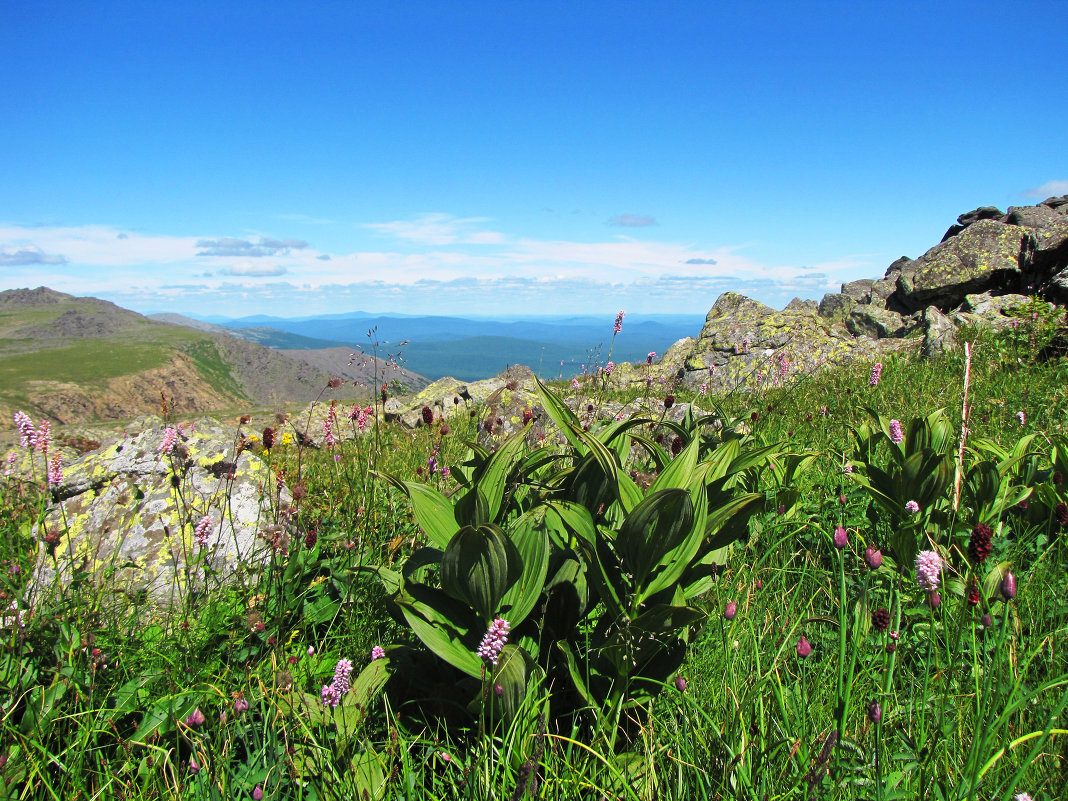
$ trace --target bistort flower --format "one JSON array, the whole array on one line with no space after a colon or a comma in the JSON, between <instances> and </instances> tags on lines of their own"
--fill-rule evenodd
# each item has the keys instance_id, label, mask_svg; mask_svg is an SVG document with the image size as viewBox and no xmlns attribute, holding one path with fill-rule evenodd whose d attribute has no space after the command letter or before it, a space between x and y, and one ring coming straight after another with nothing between
<instances>
[{"instance_id":1,"label":"bistort flower","mask_svg":"<svg viewBox=\"0 0 1068 801\"><path fill-rule=\"evenodd\" d=\"M481 658L486 660L495 667L498 663L501 651L507 642L510 625L508 621L498 616L490 625L476 653Z\"/></svg>"},{"instance_id":2,"label":"bistort flower","mask_svg":"<svg viewBox=\"0 0 1068 801\"><path fill-rule=\"evenodd\" d=\"M942 561L939 555L934 551L926 550L917 554L915 566L917 577L917 581L921 589L930 592L937 590L940 583Z\"/></svg>"}]
</instances>

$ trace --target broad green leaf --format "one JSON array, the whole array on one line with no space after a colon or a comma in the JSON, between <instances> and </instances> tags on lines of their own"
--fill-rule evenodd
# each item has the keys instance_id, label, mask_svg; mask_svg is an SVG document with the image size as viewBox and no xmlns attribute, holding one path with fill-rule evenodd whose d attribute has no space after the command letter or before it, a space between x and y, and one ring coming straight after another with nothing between
<instances>
[{"instance_id":1,"label":"broad green leaf","mask_svg":"<svg viewBox=\"0 0 1068 801\"><path fill-rule=\"evenodd\" d=\"M633 586L642 587L663 556L681 543L691 531L694 523L694 509L687 491L679 489L664 489L649 495L627 516L616 538L616 545L622 561L622 569L633 576Z\"/></svg>"},{"instance_id":2,"label":"broad green leaf","mask_svg":"<svg viewBox=\"0 0 1068 801\"><path fill-rule=\"evenodd\" d=\"M452 599L440 591L427 587L408 584L403 592L396 600L408 624L419 639L435 654L458 669L476 678L482 678L483 663L472 650L464 644L464 638L472 636L470 628L477 624L468 611L469 626L456 625L456 619L464 617L462 611L453 607L451 616L441 613ZM433 605L413 597L412 592L417 592L420 596L433 601Z\"/></svg>"},{"instance_id":3,"label":"broad green leaf","mask_svg":"<svg viewBox=\"0 0 1068 801\"><path fill-rule=\"evenodd\" d=\"M544 506L539 506L524 514L509 526L508 533L520 556L522 564L522 571L518 579L504 594L501 605L506 609L505 616L514 628L526 618L543 591L549 563L550 548L547 518L554 515Z\"/></svg>"},{"instance_id":4,"label":"broad green leaf","mask_svg":"<svg viewBox=\"0 0 1068 801\"><path fill-rule=\"evenodd\" d=\"M738 514L752 506L757 505L752 511L758 511L764 500L764 495L760 493L749 493L735 497L724 503L709 509L706 519L706 533L709 538L710 548L721 548L731 543L737 538L731 530L727 528L728 523Z\"/></svg>"},{"instance_id":5,"label":"broad green leaf","mask_svg":"<svg viewBox=\"0 0 1068 801\"><path fill-rule=\"evenodd\" d=\"M588 509L583 505L569 501L551 500L543 504L547 510L546 520L550 531L558 537L557 545L561 548L570 548L571 537L576 536L592 544L596 539L596 530L593 519Z\"/></svg>"},{"instance_id":6,"label":"broad green leaf","mask_svg":"<svg viewBox=\"0 0 1068 801\"><path fill-rule=\"evenodd\" d=\"M700 446L700 437L694 437L686 447L663 469L650 487L650 493L666 489L684 489L689 487L697 464Z\"/></svg>"},{"instance_id":7,"label":"broad green leaf","mask_svg":"<svg viewBox=\"0 0 1068 801\"><path fill-rule=\"evenodd\" d=\"M406 494L412 506L417 522L432 543L438 547L445 548L458 528L457 522L451 502L435 489L423 483L403 481L387 473L375 473Z\"/></svg>"},{"instance_id":8,"label":"broad green leaf","mask_svg":"<svg viewBox=\"0 0 1068 801\"><path fill-rule=\"evenodd\" d=\"M494 522L498 520L507 479L512 468L522 452L525 442L525 430L520 429L513 434L496 449L473 478L475 484L481 491L485 498L487 506L487 519L483 522Z\"/></svg>"},{"instance_id":9,"label":"broad green leaf","mask_svg":"<svg viewBox=\"0 0 1068 801\"><path fill-rule=\"evenodd\" d=\"M477 528L466 526L457 532L442 556L440 571L442 588L450 596L471 605L486 622L493 618L506 592L518 579L522 571L522 559L513 541L495 525L485 525Z\"/></svg>"},{"instance_id":10,"label":"broad green leaf","mask_svg":"<svg viewBox=\"0 0 1068 801\"><path fill-rule=\"evenodd\" d=\"M707 495L702 491L696 494L697 502L693 504L692 525L681 541L662 556L649 584L642 592L640 598L646 599L675 584L690 565L705 539L707 508ZM691 494L691 504L695 495Z\"/></svg>"},{"instance_id":11,"label":"broad green leaf","mask_svg":"<svg viewBox=\"0 0 1068 801\"><path fill-rule=\"evenodd\" d=\"M536 391L543 407L553 422L570 444L581 454L585 453L581 439L575 435L575 428L581 430L578 419L567 405L537 377L535 377Z\"/></svg>"},{"instance_id":12,"label":"broad green leaf","mask_svg":"<svg viewBox=\"0 0 1068 801\"><path fill-rule=\"evenodd\" d=\"M503 717L504 721L511 721L520 709L526 696L528 678L534 667L533 661L524 649L514 644L506 644L502 649L496 666L492 668L491 685L493 689L490 698L493 705ZM497 696L497 687L500 687L500 696Z\"/></svg>"}]
</instances>

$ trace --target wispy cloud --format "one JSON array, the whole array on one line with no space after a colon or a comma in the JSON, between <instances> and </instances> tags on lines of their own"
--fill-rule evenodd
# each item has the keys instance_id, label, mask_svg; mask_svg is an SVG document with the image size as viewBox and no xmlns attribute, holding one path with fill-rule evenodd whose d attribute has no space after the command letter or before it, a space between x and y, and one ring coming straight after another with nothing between
<instances>
[{"instance_id":1,"label":"wispy cloud","mask_svg":"<svg viewBox=\"0 0 1068 801\"><path fill-rule=\"evenodd\" d=\"M38 248L31 246L19 249L0 248L0 266L50 265L60 265L65 264L69 261L65 256L57 254L48 254Z\"/></svg>"},{"instance_id":2,"label":"wispy cloud","mask_svg":"<svg viewBox=\"0 0 1068 801\"><path fill-rule=\"evenodd\" d=\"M627 213L615 216L608 220L608 225L619 227L629 227L633 228L654 226L659 225L654 217L645 215L640 215Z\"/></svg>"},{"instance_id":3,"label":"wispy cloud","mask_svg":"<svg viewBox=\"0 0 1068 801\"><path fill-rule=\"evenodd\" d=\"M368 223L368 229L403 241L394 249L373 249L356 237L351 250L321 251L300 240L256 235L224 238L156 235L117 226L30 227L0 224L0 264L8 265L0 275L0 288L45 284L73 294L97 295L149 310L220 311L240 291L274 314L311 313L359 308L437 313L484 313L487 308L539 308L578 312L605 305L649 311L670 309L707 310L721 291L751 292L773 306L783 294L817 298L841 282L873 271L865 257L850 255L809 266L763 262L749 255L753 247L744 243L703 248L694 244L643 239L638 231L593 241L510 236L485 229L486 218L462 218L439 214L388 223Z\"/></svg>"},{"instance_id":4,"label":"wispy cloud","mask_svg":"<svg viewBox=\"0 0 1068 801\"><path fill-rule=\"evenodd\" d=\"M1059 196L1068 194L1068 180L1051 180L1039 186L1024 190L1021 194L1026 197L1031 198L1045 199L1052 196Z\"/></svg>"},{"instance_id":5,"label":"wispy cloud","mask_svg":"<svg viewBox=\"0 0 1068 801\"><path fill-rule=\"evenodd\" d=\"M504 235L496 232L471 230L471 226L490 221L487 217L456 218L442 213L422 214L417 219L364 224L363 227L381 234L416 244L437 246L457 244L472 244L483 245L500 244L505 241Z\"/></svg>"},{"instance_id":6,"label":"wispy cloud","mask_svg":"<svg viewBox=\"0 0 1068 801\"><path fill-rule=\"evenodd\" d=\"M248 240L227 237L213 240L205 239L197 241L196 247L200 249L195 255L200 256L225 257L264 257L287 253L293 250L300 250L308 247L308 243L303 241L290 239L280 240L261 237L258 243L254 243Z\"/></svg>"},{"instance_id":7,"label":"wispy cloud","mask_svg":"<svg viewBox=\"0 0 1068 801\"><path fill-rule=\"evenodd\" d=\"M251 262L238 262L219 271L222 275L253 277L258 277L279 276L284 274L288 271L285 266L274 264Z\"/></svg>"}]
</instances>

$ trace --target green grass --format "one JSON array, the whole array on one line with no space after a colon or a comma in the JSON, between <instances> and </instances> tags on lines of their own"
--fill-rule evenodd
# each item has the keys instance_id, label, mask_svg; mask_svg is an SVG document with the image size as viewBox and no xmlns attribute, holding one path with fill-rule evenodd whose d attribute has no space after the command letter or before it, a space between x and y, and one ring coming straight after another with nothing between
<instances>
[{"instance_id":1,"label":"green grass","mask_svg":"<svg viewBox=\"0 0 1068 801\"><path fill-rule=\"evenodd\" d=\"M581 729L560 729L537 713L553 688L532 682L523 715L504 728L445 726L454 686L412 699L398 691L378 698L356 717L333 719L318 704L293 709L298 691L316 698L342 656L366 666L372 646L416 641L363 566L400 565L425 541L407 503L370 469L417 481L432 453L440 464L460 465L477 433L470 417L452 418L449 432L386 426L323 451L278 444L268 458L289 485L308 489L293 525L293 545L244 583L218 589L165 615L135 607L108 613L89 582L79 582L37 610L26 629L0 629L0 697L7 698L0 722L0 798L249 798L259 785L267 799L384 797L412 799L601 798L713 799L892 798L1062 798L1068 790L1068 652L1068 545L1050 510L1033 497L1027 510L1012 508L1000 515L990 564L1010 562L1020 589L1011 604L990 599L991 624L984 627L948 576L939 610L931 612L908 571L870 570L863 559L866 544L886 545L892 533L871 509L869 495L842 473L843 454L853 458L850 430L869 419L864 407L905 422L944 407L955 433L960 427L964 360L959 352L931 362L887 359L879 386L868 386L869 366L858 364L800 379L787 387L716 399L727 416L750 420L755 437L817 456L796 484L797 499L781 515L772 501L726 558L718 581L698 604L709 616L679 672L686 689L672 683L630 724L632 744L616 754ZM971 367L969 444L986 439L1008 447L1034 433L1035 483L1054 487L1048 456L1067 419L1068 366L992 338L979 338ZM39 547L29 534L47 501L37 488L0 480L0 544L5 600L20 596ZM892 612L888 633L870 628L870 612L880 606ZM840 552L829 541L836 524L848 530L849 546ZM207 721L190 729L180 722L199 707ZM670 389L682 400L710 408L712 400ZM223 369L204 351L196 363L209 373ZM968 529L963 522L951 542L967 551ZM795 646L802 634L814 648L801 660ZM845 736L837 748L828 739L843 719ZM433 485L455 492L455 481L435 476ZM738 606L732 621L721 614L731 600ZM772 476L764 474L758 488L773 492ZM876 724L868 713L875 700L883 713Z\"/></svg>"}]
</instances>

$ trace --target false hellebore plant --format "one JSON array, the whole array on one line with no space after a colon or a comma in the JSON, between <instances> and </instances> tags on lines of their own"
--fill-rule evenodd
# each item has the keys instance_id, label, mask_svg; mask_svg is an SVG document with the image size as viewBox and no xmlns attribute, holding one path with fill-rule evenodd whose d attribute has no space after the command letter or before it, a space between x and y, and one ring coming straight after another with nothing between
<instances>
[{"instance_id":1,"label":"false hellebore plant","mask_svg":"<svg viewBox=\"0 0 1068 801\"><path fill-rule=\"evenodd\" d=\"M778 446L759 447L745 430L691 415L676 429L689 440L673 460L637 429L655 422L637 417L587 432L555 393L538 383L541 404L568 443L562 453L544 447L525 454L522 431L490 453L472 444L473 459L452 471L463 488L451 499L426 484L384 477L406 495L430 544L413 552L399 572L382 567L372 569L389 591L396 616L413 633L413 644L393 646L365 669L383 680L353 683L387 689L395 701L422 699L417 713L460 724L490 726L522 716L549 714L556 725L615 750L627 747L638 715L671 680L707 615L693 602L711 588L727 547L746 533L749 516L763 509L765 493L756 491L759 475L780 455ZM645 449L658 475L644 493L624 468L633 448Z\"/></svg>"}]
</instances>

